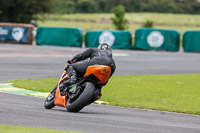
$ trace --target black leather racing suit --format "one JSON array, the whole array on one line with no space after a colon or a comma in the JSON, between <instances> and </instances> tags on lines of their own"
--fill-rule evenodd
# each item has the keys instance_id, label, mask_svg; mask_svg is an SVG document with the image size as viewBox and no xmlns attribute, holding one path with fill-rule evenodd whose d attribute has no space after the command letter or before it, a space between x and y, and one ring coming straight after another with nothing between
<instances>
[{"instance_id":1,"label":"black leather racing suit","mask_svg":"<svg viewBox=\"0 0 200 133\"><path fill-rule=\"evenodd\" d=\"M90 48L86 50L83 53L79 54L78 54L72 58L72 60L76 60L76 63L72 64L71 64L76 71L78 75L84 75L86 71L88 66L95 65L105 65L110 67L111 69L111 77L114 72L116 67L115 64L115 63L112 57L112 53L110 51L106 50L102 50L95 48ZM83 60L85 61L80 61ZM88 60L85 60L86 59Z\"/></svg>"},{"instance_id":2,"label":"black leather racing suit","mask_svg":"<svg viewBox=\"0 0 200 133\"><path fill-rule=\"evenodd\" d=\"M71 84L75 83L77 79L77 75L82 76L86 73L87 67L93 65L105 65L110 67L111 69L111 73L110 77L112 76L115 71L116 68L115 63L112 57L112 53L110 51L106 50L102 50L95 48L89 48L82 53L78 54L71 59L72 62L76 62L74 63L69 65L68 69L67 70L68 75L71 80L68 80L65 85L70 82L70 84Z\"/></svg>"}]
</instances>

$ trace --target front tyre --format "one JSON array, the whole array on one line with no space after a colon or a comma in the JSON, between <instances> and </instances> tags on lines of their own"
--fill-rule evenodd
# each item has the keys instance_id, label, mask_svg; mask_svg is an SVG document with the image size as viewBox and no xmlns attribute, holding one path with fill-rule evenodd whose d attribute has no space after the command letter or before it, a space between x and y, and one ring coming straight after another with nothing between
<instances>
[{"instance_id":1,"label":"front tyre","mask_svg":"<svg viewBox=\"0 0 200 133\"><path fill-rule=\"evenodd\" d=\"M56 90L57 88L57 84L55 87L48 96L45 100L44 105L44 106L46 109L50 109L54 107L55 107L54 101L55 97Z\"/></svg>"},{"instance_id":2,"label":"front tyre","mask_svg":"<svg viewBox=\"0 0 200 133\"><path fill-rule=\"evenodd\" d=\"M79 112L84 106L88 105L89 101L90 102L94 95L95 91L95 85L91 82L86 82L85 85L85 87L83 91L75 101L70 99L70 97L67 102L66 109L70 112Z\"/></svg>"}]
</instances>

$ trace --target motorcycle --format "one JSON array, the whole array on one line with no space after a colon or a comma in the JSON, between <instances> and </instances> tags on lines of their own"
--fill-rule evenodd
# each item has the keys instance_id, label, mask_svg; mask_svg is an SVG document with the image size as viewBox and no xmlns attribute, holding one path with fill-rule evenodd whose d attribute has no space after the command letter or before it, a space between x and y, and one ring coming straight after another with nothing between
<instances>
[{"instance_id":1,"label":"motorcycle","mask_svg":"<svg viewBox=\"0 0 200 133\"><path fill-rule=\"evenodd\" d=\"M95 101L101 97L101 87L108 82L109 76L110 78L111 69L109 66L101 65L92 65L87 68L86 72L83 77L78 77L78 79L76 83L72 85L68 86L63 89L62 84L65 81L69 78L66 71L64 71L58 83L45 100L44 105L45 109L52 109L53 107L58 106L64 107L70 112L78 112L86 106L90 104Z\"/></svg>"}]
</instances>

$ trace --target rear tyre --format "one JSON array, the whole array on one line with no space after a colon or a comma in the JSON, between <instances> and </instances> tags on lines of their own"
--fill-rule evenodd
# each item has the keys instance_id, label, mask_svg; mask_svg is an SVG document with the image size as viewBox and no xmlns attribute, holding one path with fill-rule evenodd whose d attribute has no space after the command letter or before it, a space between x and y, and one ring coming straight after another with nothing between
<instances>
[{"instance_id":1,"label":"rear tyre","mask_svg":"<svg viewBox=\"0 0 200 133\"><path fill-rule=\"evenodd\" d=\"M86 82L85 87L83 91L75 101L69 98L67 102L67 104L66 109L70 112L79 112L84 106L88 105L89 101L90 102L94 95L95 91L95 85L91 82Z\"/></svg>"},{"instance_id":2,"label":"rear tyre","mask_svg":"<svg viewBox=\"0 0 200 133\"><path fill-rule=\"evenodd\" d=\"M56 90L57 88L57 84L55 87L48 96L45 100L44 105L45 108L48 109L53 109L51 108L55 107L54 101L55 97Z\"/></svg>"}]
</instances>

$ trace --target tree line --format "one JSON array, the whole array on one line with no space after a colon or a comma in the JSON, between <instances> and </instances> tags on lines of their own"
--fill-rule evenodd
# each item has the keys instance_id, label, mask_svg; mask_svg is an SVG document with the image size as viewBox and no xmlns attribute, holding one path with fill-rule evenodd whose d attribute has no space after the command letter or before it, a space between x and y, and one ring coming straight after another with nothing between
<instances>
[{"instance_id":1,"label":"tree line","mask_svg":"<svg viewBox=\"0 0 200 133\"><path fill-rule=\"evenodd\" d=\"M57 13L108 13L112 11L112 9L118 5L123 5L125 8L126 12L151 12L170 13L180 13L195 14L199 14L200 12L200 1L198 0L55 0L55 8L54 12Z\"/></svg>"},{"instance_id":2,"label":"tree line","mask_svg":"<svg viewBox=\"0 0 200 133\"><path fill-rule=\"evenodd\" d=\"M49 0L0 0L0 22L7 22L24 23L30 23L31 20L35 20L42 19L42 17L40 16L43 14L51 12L53 12L53 8L54 4L55 1ZM41 15L40 15L37 14L41 14Z\"/></svg>"},{"instance_id":3,"label":"tree line","mask_svg":"<svg viewBox=\"0 0 200 133\"><path fill-rule=\"evenodd\" d=\"M42 19L42 14L49 13L58 13L62 14L77 13L111 13L114 7L119 6L117 5L122 5L125 7L125 11L128 12L149 12L172 13L180 13L195 14L199 14L200 12L200 0L13 0L0 0L0 22L15 22L28 23L33 19L35 20Z\"/></svg>"}]
</instances>

